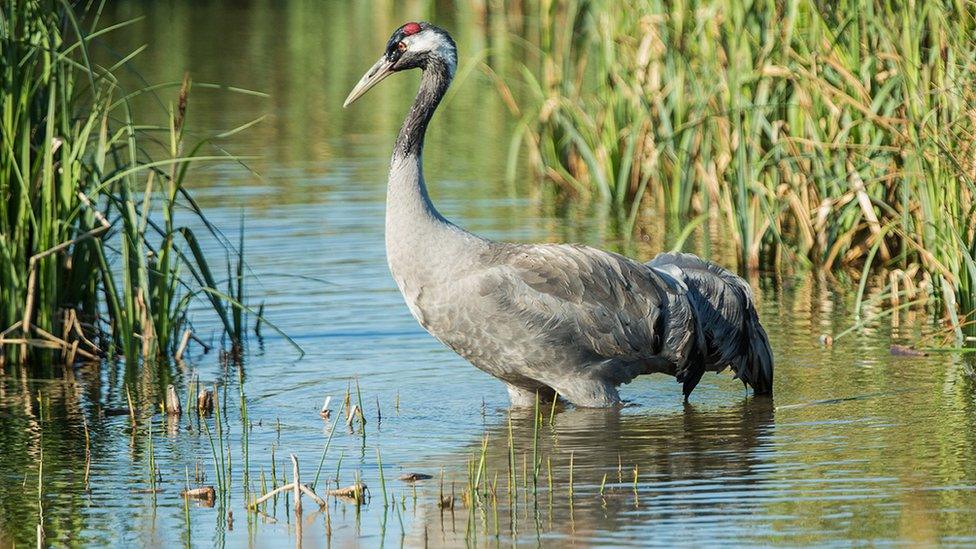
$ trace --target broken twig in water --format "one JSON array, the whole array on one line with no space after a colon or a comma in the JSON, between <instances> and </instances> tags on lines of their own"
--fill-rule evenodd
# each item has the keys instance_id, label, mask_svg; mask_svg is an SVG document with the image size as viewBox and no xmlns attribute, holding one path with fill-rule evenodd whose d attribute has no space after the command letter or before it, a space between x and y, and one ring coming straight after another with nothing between
<instances>
[{"instance_id":1,"label":"broken twig in water","mask_svg":"<svg viewBox=\"0 0 976 549\"><path fill-rule=\"evenodd\" d=\"M192 333L190 329L185 329L183 333L174 358L176 362L181 362L184 354L186 350L191 337Z\"/></svg>"},{"instance_id":2,"label":"broken twig in water","mask_svg":"<svg viewBox=\"0 0 976 549\"><path fill-rule=\"evenodd\" d=\"M365 423L365 419L362 416L362 411L358 404L353 404L351 410L347 417L346 425L351 426L354 419L356 418L357 414L360 416L362 422Z\"/></svg>"},{"instance_id":3,"label":"broken twig in water","mask_svg":"<svg viewBox=\"0 0 976 549\"><path fill-rule=\"evenodd\" d=\"M214 406L214 395L211 389L207 388L200 392L197 399L197 408L199 413L206 415L212 413Z\"/></svg>"},{"instance_id":4,"label":"broken twig in water","mask_svg":"<svg viewBox=\"0 0 976 549\"><path fill-rule=\"evenodd\" d=\"M310 498L321 507L325 507L328 503L316 494L313 490L301 484L299 468L297 458L293 453L289 455L293 465L293 482L277 488L255 500L248 505L248 508L254 510L262 503L281 493L285 493L291 491L294 502L294 507L296 514L302 512L301 497L303 493Z\"/></svg>"},{"instance_id":5,"label":"broken twig in water","mask_svg":"<svg viewBox=\"0 0 976 549\"><path fill-rule=\"evenodd\" d=\"M321 507L327 506L327 502L321 498L313 491L308 487L303 484L300 487L302 493L309 497L314 501Z\"/></svg>"},{"instance_id":6,"label":"broken twig in water","mask_svg":"<svg viewBox=\"0 0 976 549\"><path fill-rule=\"evenodd\" d=\"M185 490L180 493L180 497L191 499L201 500L206 506L211 507L214 505L216 493L214 488L211 485L202 487Z\"/></svg>"},{"instance_id":7,"label":"broken twig in water","mask_svg":"<svg viewBox=\"0 0 976 549\"><path fill-rule=\"evenodd\" d=\"M329 419L331 415L331 411L329 407L331 402L332 398L331 396L327 396L324 401L324 404L320 410L319 415L324 419Z\"/></svg>"},{"instance_id":8,"label":"broken twig in water","mask_svg":"<svg viewBox=\"0 0 976 549\"><path fill-rule=\"evenodd\" d=\"M167 386L165 409L168 415L174 415L179 416L182 412L181 402L176 392L175 386L171 384Z\"/></svg>"},{"instance_id":9,"label":"broken twig in water","mask_svg":"<svg viewBox=\"0 0 976 549\"><path fill-rule=\"evenodd\" d=\"M252 509L256 508L260 504L283 492L293 490L292 484L288 484L280 487L276 488L257 499L252 502L248 507Z\"/></svg>"},{"instance_id":10,"label":"broken twig in water","mask_svg":"<svg viewBox=\"0 0 976 549\"><path fill-rule=\"evenodd\" d=\"M299 473L299 468L297 458L294 453L289 455L293 465L293 493L294 511L296 515L300 515L302 512L302 508L301 493L302 495Z\"/></svg>"},{"instance_id":11,"label":"broken twig in water","mask_svg":"<svg viewBox=\"0 0 976 549\"><path fill-rule=\"evenodd\" d=\"M361 502L365 493L368 493L368 488L362 481L357 483L343 488L328 490L327 495L348 499L352 500L357 503Z\"/></svg>"}]
</instances>

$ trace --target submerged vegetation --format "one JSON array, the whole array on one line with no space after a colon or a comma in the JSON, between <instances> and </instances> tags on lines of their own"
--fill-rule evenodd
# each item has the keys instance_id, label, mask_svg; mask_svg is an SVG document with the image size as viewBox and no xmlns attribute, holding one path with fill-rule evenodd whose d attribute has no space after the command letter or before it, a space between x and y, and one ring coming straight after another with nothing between
<instances>
[{"instance_id":1,"label":"submerged vegetation","mask_svg":"<svg viewBox=\"0 0 976 549\"><path fill-rule=\"evenodd\" d=\"M115 59L109 66L96 63L93 49L101 36L126 24L99 27L101 4L77 12L64 0L17 0L0 7L0 56L3 60L0 91L0 198L0 361L48 362L121 355L130 363L180 354L189 337L187 311L193 298L203 298L219 318L231 346L237 349L242 340L243 257L235 251L236 261L229 261L226 289L221 288L193 230L176 222L177 208L192 212L230 251L233 247L209 224L184 187L190 162L228 159L227 155L204 156L199 153L209 139L187 144L185 126L190 80L129 90L116 76L142 48ZM136 97L169 87L179 90L169 108L166 124L159 127L134 120L131 103Z\"/></svg>"},{"instance_id":2,"label":"submerged vegetation","mask_svg":"<svg viewBox=\"0 0 976 549\"><path fill-rule=\"evenodd\" d=\"M646 1L621 9L612 1L542 0L533 4L525 32L538 35L538 53L523 72L526 99L520 104L520 129L514 144L527 143L532 169L571 195L615 205L629 233L650 214L691 230L703 224L723 236L714 246L733 247L741 270L844 269L863 274L880 272L893 307L914 301L917 286L938 302L958 337L973 328L976 284L976 10L962 2L855 2L823 3L807 0L736 2L726 0Z\"/></svg>"}]
</instances>

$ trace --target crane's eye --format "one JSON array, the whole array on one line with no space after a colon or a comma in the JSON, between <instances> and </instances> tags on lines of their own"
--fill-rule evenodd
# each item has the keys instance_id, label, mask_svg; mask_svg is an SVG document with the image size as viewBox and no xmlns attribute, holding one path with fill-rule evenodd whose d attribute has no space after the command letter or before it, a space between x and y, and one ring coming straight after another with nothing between
<instances>
[{"instance_id":1,"label":"crane's eye","mask_svg":"<svg viewBox=\"0 0 976 549\"><path fill-rule=\"evenodd\" d=\"M407 46L405 42L401 41L397 43L397 48L400 52L404 52L407 48Z\"/></svg>"}]
</instances>

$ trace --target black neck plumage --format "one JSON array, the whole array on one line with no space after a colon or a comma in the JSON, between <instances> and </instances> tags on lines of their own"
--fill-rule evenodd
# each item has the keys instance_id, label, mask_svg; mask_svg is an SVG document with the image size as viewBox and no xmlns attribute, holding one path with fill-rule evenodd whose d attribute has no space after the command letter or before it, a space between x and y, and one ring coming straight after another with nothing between
<instances>
[{"instance_id":1,"label":"black neck plumage","mask_svg":"<svg viewBox=\"0 0 976 549\"><path fill-rule=\"evenodd\" d=\"M431 57L424 68L419 90L411 108L404 121L396 140L393 154L394 158L401 158L412 155L419 157L422 153L426 129L436 109L447 90L453 77L452 68L442 59L435 57Z\"/></svg>"}]
</instances>

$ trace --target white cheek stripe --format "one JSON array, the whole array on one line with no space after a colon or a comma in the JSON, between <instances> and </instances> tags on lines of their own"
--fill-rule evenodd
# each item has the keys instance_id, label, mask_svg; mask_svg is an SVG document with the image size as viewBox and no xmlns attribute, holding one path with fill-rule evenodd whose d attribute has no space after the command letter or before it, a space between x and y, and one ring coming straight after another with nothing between
<instances>
[{"instance_id":1,"label":"white cheek stripe","mask_svg":"<svg viewBox=\"0 0 976 549\"><path fill-rule=\"evenodd\" d=\"M403 41L407 44L408 48L417 51L432 51L438 47L441 43L440 37L436 33L428 32L421 32L414 35L407 36Z\"/></svg>"},{"instance_id":2,"label":"white cheek stripe","mask_svg":"<svg viewBox=\"0 0 976 549\"><path fill-rule=\"evenodd\" d=\"M423 32L405 37L402 41L407 45L407 49L414 52L435 51L440 50L443 57L449 60L450 69L453 76L457 63L456 54L449 46L447 42L440 35L435 32Z\"/></svg>"}]
</instances>

